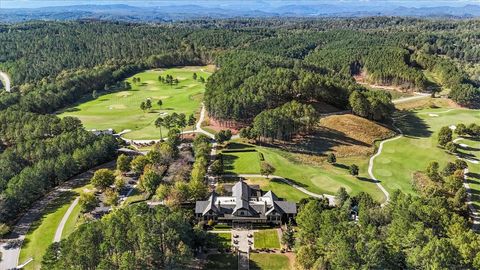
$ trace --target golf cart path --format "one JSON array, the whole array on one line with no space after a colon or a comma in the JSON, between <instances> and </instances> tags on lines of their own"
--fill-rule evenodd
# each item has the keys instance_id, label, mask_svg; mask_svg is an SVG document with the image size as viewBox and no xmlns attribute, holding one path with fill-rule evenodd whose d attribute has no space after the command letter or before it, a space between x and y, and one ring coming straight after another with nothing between
<instances>
[{"instance_id":1,"label":"golf cart path","mask_svg":"<svg viewBox=\"0 0 480 270\"><path fill-rule=\"evenodd\" d=\"M181 134L186 134L199 133L203 134L212 139L214 139L215 135L203 129L201 126L205 118L206 110L204 105L202 103L202 108L200 114L200 116L195 126L195 129L181 132ZM122 140L126 142L133 143L141 144L154 142L156 143L160 141L160 139L137 140L133 139L129 139L121 137L121 135L125 134L131 131L132 130L125 130L121 132L121 133L116 134L119 135ZM168 138L164 138L165 141Z\"/></svg>"},{"instance_id":2,"label":"golf cart path","mask_svg":"<svg viewBox=\"0 0 480 270\"><path fill-rule=\"evenodd\" d=\"M399 98L399 99L392 100L392 103L397 104L411 101L416 100L427 98L431 96L431 94L426 93L414 92L415 95L410 97Z\"/></svg>"},{"instance_id":3,"label":"golf cart path","mask_svg":"<svg viewBox=\"0 0 480 270\"><path fill-rule=\"evenodd\" d=\"M480 211L477 210L473 204L474 202L472 199L474 190L471 189L469 182L468 184L468 172L469 172L468 168L464 170L464 180L463 185L467 192L467 205L470 211L470 216L472 220L472 228L475 232L479 232L480 230ZM457 155L457 159L463 160L469 163L475 164L479 164L479 160L474 160L463 158ZM452 141L456 143L466 138L460 137Z\"/></svg>"},{"instance_id":4,"label":"golf cart path","mask_svg":"<svg viewBox=\"0 0 480 270\"><path fill-rule=\"evenodd\" d=\"M398 135L392 138L385 140L381 141L378 150L369 160L368 173L371 179L373 179L378 188L382 191L385 196L386 199L384 204L388 202L389 200L389 195L388 191L384 188L380 181L374 176L373 170L374 162L375 158L379 156L382 152L384 144L388 142L397 140L403 137L403 133L393 122L393 127L397 130L398 134Z\"/></svg>"},{"instance_id":5,"label":"golf cart path","mask_svg":"<svg viewBox=\"0 0 480 270\"><path fill-rule=\"evenodd\" d=\"M24 240L32 224L40 218L48 205L53 201L61 196L65 192L71 190L71 188L75 187L87 182L93 175L96 170L102 168L111 168L116 163L112 161L98 166L76 176L58 186L39 200L35 202L32 206L19 220L12 228L12 232L3 238L0 247L0 251L2 254L2 261L0 261L0 270L9 269L16 269L19 264L20 251Z\"/></svg>"},{"instance_id":6,"label":"golf cart path","mask_svg":"<svg viewBox=\"0 0 480 270\"><path fill-rule=\"evenodd\" d=\"M266 178L277 179L283 182L304 193L310 196L317 198L327 198L329 202L330 206L335 204L335 196L327 194L320 194L314 193L292 182L291 181L280 176L272 175ZM223 175L223 177L232 178L240 177L245 178L265 178L265 176L264 175L256 174L225 174L227 175Z\"/></svg>"},{"instance_id":7,"label":"golf cart path","mask_svg":"<svg viewBox=\"0 0 480 270\"><path fill-rule=\"evenodd\" d=\"M9 92L11 91L11 82L9 76L4 72L0 71L0 79L3 81L6 91Z\"/></svg>"},{"instance_id":8,"label":"golf cart path","mask_svg":"<svg viewBox=\"0 0 480 270\"><path fill-rule=\"evenodd\" d=\"M55 234L53 242L59 242L61 241L62 233L64 229L65 225L73 210L76 205L77 205L79 201L79 197L77 197L71 204L68 209L64 215L57 228Z\"/></svg>"},{"instance_id":9,"label":"golf cart path","mask_svg":"<svg viewBox=\"0 0 480 270\"><path fill-rule=\"evenodd\" d=\"M202 129L201 125L203 122L205 118L206 110L204 105L202 102L202 108L200 113L200 117L196 124L196 129L192 132L198 132L203 134L211 138L212 139L214 139L215 135L211 133L203 129Z\"/></svg>"}]
</instances>

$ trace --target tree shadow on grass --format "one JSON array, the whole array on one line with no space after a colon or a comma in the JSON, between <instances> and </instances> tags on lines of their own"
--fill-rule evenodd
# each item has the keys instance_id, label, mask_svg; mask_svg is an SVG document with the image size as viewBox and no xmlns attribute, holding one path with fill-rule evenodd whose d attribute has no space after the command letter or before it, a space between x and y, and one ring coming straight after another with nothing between
<instances>
[{"instance_id":1,"label":"tree shadow on grass","mask_svg":"<svg viewBox=\"0 0 480 270\"><path fill-rule=\"evenodd\" d=\"M465 182L469 184L480 184L480 181L479 181L475 179L468 178Z\"/></svg>"},{"instance_id":2,"label":"tree shadow on grass","mask_svg":"<svg viewBox=\"0 0 480 270\"><path fill-rule=\"evenodd\" d=\"M238 269L238 258L235 254L231 254L227 253L228 254L217 254L209 255L207 258L208 260L206 264L205 269L213 269L217 270L226 269Z\"/></svg>"},{"instance_id":3,"label":"tree shadow on grass","mask_svg":"<svg viewBox=\"0 0 480 270\"><path fill-rule=\"evenodd\" d=\"M71 107L73 108L68 108L62 111L65 112L75 112L80 111L80 109L75 107Z\"/></svg>"},{"instance_id":4,"label":"tree shadow on grass","mask_svg":"<svg viewBox=\"0 0 480 270\"><path fill-rule=\"evenodd\" d=\"M250 149L255 147L247 144L232 142L230 142L227 149L239 149L237 150L244 149Z\"/></svg>"},{"instance_id":5,"label":"tree shadow on grass","mask_svg":"<svg viewBox=\"0 0 480 270\"><path fill-rule=\"evenodd\" d=\"M346 164L334 163L333 166L341 169L349 169L349 166L345 165Z\"/></svg>"},{"instance_id":6,"label":"tree shadow on grass","mask_svg":"<svg viewBox=\"0 0 480 270\"><path fill-rule=\"evenodd\" d=\"M310 187L309 186L303 183L297 181L290 178L285 178L285 179L293 184L294 184L300 187L306 188ZM281 184L289 186L291 185L289 185L280 179L278 178L271 178L270 181Z\"/></svg>"},{"instance_id":7,"label":"tree shadow on grass","mask_svg":"<svg viewBox=\"0 0 480 270\"><path fill-rule=\"evenodd\" d=\"M479 190L471 189L470 189L469 193L471 193L471 194L476 196L480 196L480 191Z\"/></svg>"},{"instance_id":8,"label":"tree shadow on grass","mask_svg":"<svg viewBox=\"0 0 480 270\"><path fill-rule=\"evenodd\" d=\"M232 171L236 170L234 165L235 161L236 160L240 157L226 153L222 153L222 158L224 171L227 172L229 173L227 174L236 174Z\"/></svg>"},{"instance_id":9,"label":"tree shadow on grass","mask_svg":"<svg viewBox=\"0 0 480 270\"><path fill-rule=\"evenodd\" d=\"M274 148L279 148L293 153L322 155L326 152L331 151L334 147L343 146L357 146L370 147L371 145L348 136L344 133L333 129L322 126L316 129L315 131L308 134L301 134L296 136L290 141L285 141L263 142L262 145Z\"/></svg>"},{"instance_id":10,"label":"tree shadow on grass","mask_svg":"<svg viewBox=\"0 0 480 270\"><path fill-rule=\"evenodd\" d=\"M370 178L364 177L356 177L358 180L366 182L374 183L378 183L381 182Z\"/></svg>"},{"instance_id":11,"label":"tree shadow on grass","mask_svg":"<svg viewBox=\"0 0 480 270\"><path fill-rule=\"evenodd\" d=\"M476 179L480 180L480 174L478 173L476 173L470 172L466 174L467 176L467 177Z\"/></svg>"},{"instance_id":12,"label":"tree shadow on grass","mask_svg":"<svg viewBox=\"0 0 480 270\"><path fill-rule=\"evenodd\" d=\"M457 151L457 155L462 158L470 160L478 161L478 158L474 155L470 153L461 152Z\"/></svg>"},{"instance_id":13,"label":"tree shadow on grass","mask_svg":"<svg viewBox=\"0 0 480 270\"><path fill-rule=\"evenodd\" d=\"M469 146L462 146L459 144L458 143L458 148L462 150L469 151L480 151L480 148L476 148Z\"/></svg>"},{"instance_id":14,"label":"tree shadow on grass","mask_svg":"<svg viewBox=\"0 0 480 270\"><path fill-rule=\"evenodd\" d=\"M258 263L252 260L249 260L249 269L254 270L260 270L262 269L260 265L256 264Z\"/></svg>"},{"instance_id":15,"label":"tree shadow on grass","mask_svg":"<svg viewBox=\"0 0 480 270\"><path fill-rule=\"evenodd\" d=\"M429 137L432 135L432 131L429 130L430 126L424 120L419 117L415 113L407 111L403 111L401 115L396 119L395 124L403 133L407 137Z\"/></svg>"}]
</instances>

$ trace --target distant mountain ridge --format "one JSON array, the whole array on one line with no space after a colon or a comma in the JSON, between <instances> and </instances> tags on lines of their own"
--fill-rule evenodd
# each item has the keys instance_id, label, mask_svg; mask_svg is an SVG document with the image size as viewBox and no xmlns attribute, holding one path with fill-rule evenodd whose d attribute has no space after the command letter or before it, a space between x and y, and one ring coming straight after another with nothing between
<instances>
[{"instance_id":1,"label":"distant mountain ridge","mask_svg":"<svg viewBox=\"0 0 480 270\"><path fill-rule=\"evenodd\" d=\"M326 4L289 4L276 7L268 6L264 7L260 5L244 8L232 6L215 7L190 4L144 7L121 4L114 4L110 5L83 5L30 8L0 9L0 22L15 22L31 20L67 20L88 19L111 20L138 22L154 22L184 20L203 18L210 18L217 19L241 17L343 17L386 16L438 17L472 18L480 17L480 5L467 5L460 7L446 6L424 7L409 7L390 5L356 5Z\"/></svg>"}]
</instances>

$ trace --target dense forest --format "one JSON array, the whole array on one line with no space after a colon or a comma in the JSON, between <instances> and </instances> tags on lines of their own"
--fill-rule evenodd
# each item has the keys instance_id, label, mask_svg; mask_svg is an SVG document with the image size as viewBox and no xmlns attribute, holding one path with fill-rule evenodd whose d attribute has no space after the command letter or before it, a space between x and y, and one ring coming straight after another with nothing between
<instances>
[{"instance_id":1,"label":"dense forest","mask_svg":"<svg viewBox=\"0 0 480 270\"><path fill-rule=\"evenodd\" d=\"M42 264L43 269L172 269L186 269L188 264L192 260L194 247L202 243L202 233L195 231L189 222L190 218L186 212L171 209L163 206L152 208L143 203L119 210L98 221L87 223L74 232L67 240L51 245L43 259Z\"/></svg>"},{"instance_id":2,"label":"dense forest","mask_svg":"<svg viewBox=\"0 0 480 270\"><path fill-rule=\"evenodd\" d=\"M0 25L0 69L12 77L13 93L0 92L0 223L11 224L38 199L67 179L94 166L115 158L118 141L111 136L96 136L84 130L80 121L74 118L57 118L55 112L91 95L92 91L105 91L125 78L145 69L186 65L214 64L219 68L207 81L204 101L210 116L222 121L238 121L248 125L248 137L289 140L298 132L308 132L326 107L352 111L357 115L377 121L388 121L394 109L390 94L369 89L357 83L354 76L362 76L370 84L393 85L406 90L427 92L445 88L449 97L460 105L478 107L480 103L480 41L478 20L427 20L382 17L351 19L273 19L203 20L156 24L142 24L90 21L54 22L30 22ZM320 201L306 202L298 217L298 262L306 268L337 269L356 269L364 267L375 269L467 269L480 267L479 239L469 228L458 203L439 197L414 197L396 193L387 207L381 207L365 194L352 198L340 193L339 207L332 209ZM205 239L189 223L191 217L181 211L138 205L117 211L103 219L83 225L66 240L51 246L42 263L46 269L65 269L75 266L79 269L125 269L133 265L144 269L182 268ZM159 185L153 169L165 164L131 161L143 165L140 171L142 188L176 206L181 201L198 199L207 194L203 184L210 147L206 138L199 137L194 146L196 159L187 185ZM151 161L160 156L164 162L166 148L176 149L177 144L162 144L146 158ZM348 215L357 208L360 222L353 224Z\"/></svg>"},{"instance_id":3,"label":"dense forest","mask_svg":"<svg viewBox=\"0 0 480 270\"><path fill-rule=\"evenodd\" d=\"M83 130L81 123L72 118L58 119L53 113L90 95L93 90L103 91L127 77L143 69L184 65L215 64L219 69L209 79L206 85L205 104L211 116L223 121L238 121L252 125L251 135L287 140L297 132L308 131L325 106L352 110L355 114L378 121L387 121L393 110L390 94L369 90L355 81L353 75L364 75L367 82L374 84L386 84L417 91L433 91L428 86L433 83L450 90L448 96L463 106L478 106L480 97L479 82L480 39L477 32L480 22L473 20L426 20L395 18L364 18L360 19L285 20L273 19L204 20L157 24L142 24L89 21L55 22L30 22L0 25L0 69L12 77L13 93L0 92L0 222L11 223L20 213L52 188L71 176L95 165L113 158L117 142L109 136L96 137ZM431 82L424 72L435 73L436 82Z\"/></svg>"},{"instance_id":4,"label":"dense forest","mask_svg":"<svg viewBox=\"0 0 480 270\"><path fill-rule=\"evenodd\" d=\"M407 195L400 192L395 192L386 206L382 207L368 195L363 193L351 198L344 190L340 190L337 195L338 207L332 209L323 201L312 200L303 205L297 217L298 228L297 239L297 262L305 269L478 269L480 265L480 236L470 230L470 225L464 217L465 209L465 197L448 198L429 194L428 197ZM351 213L358 213L358 222L352 222Z\"/></svg>"}]
</instances>

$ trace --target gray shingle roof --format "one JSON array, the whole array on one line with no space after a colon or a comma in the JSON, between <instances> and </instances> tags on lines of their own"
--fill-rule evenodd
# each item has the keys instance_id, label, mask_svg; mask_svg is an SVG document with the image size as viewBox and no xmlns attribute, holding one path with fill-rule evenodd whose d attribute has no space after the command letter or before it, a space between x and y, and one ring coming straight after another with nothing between
<instances>
[{"instance_id":1,"label":"gray shingle roof","mask_svg":"<svg viewBox=\"0 0 480 270\"><path fill-rule=\"evenodd\" d=\"M234 185L232 189L232 193L233 197L236 197L237 199L249 201L250 195L250 188L246 183L241 180Z\"/></svg>"},{"instance_id":2,"label":"gray shingle roof","mask_svg":"<svg viewBox=\"0 0 480 270\"><path fill-rule=\"evenodd\" d=\"M269 191L262 196L263 197L269 198L273 201L277 201L278 199L278 197L271 191Z\"/></svg>"},{"instance_id":3,"label":"gray shingle roof","mask_svg":"<svg viewBox=\"0 0 480 270\"><path fill-rule=\"evenodd\" d=\"M216 213L222 215L235 213L238 209L247 209L253 216L269 214L274 210L281 214L296 214L297 210L296 203L293 202L283 201L276 196L273 192L269 191L262 196L264 198L270 198L273 203L273 206L262 205L250 203L250 198L257 198L260 194L260 190L253 189L244 182L239 180L232 188L232 197L235 197L235 203L215 205L217 195L214 191L210 194L208 201L197 201L195 207L195 214L205 214L212 209Z\"/></svg>"},{"instance_id":4,"label":"gray shingle roof","mask_svg":"<svg viewBox=\"0 0 480 270\"><path fill-rule=\"evenodd\" d=\"M210 201L196 201L195 208L195 212L196 214L200 214L204 212L204 210L207 206L209 202Z\"/></svg>"},{"instance_id":5,"label":"gray shingle roof","mask_svg":"<svg viewBox=\"0 0 480 270\"><path fill-rule=\"evenodd\" d=\"M289 214L296 214L297 212L297 210L296 203L287 201L275 201L275 203L284 213Z\"/></svg>"}]
</instances>

